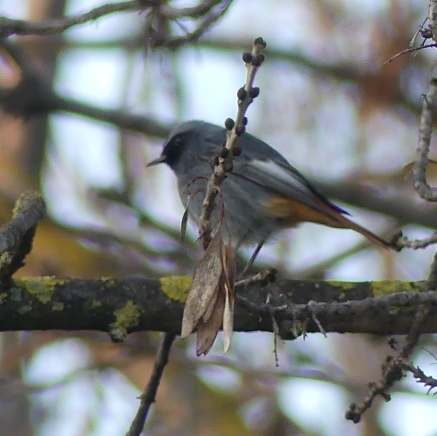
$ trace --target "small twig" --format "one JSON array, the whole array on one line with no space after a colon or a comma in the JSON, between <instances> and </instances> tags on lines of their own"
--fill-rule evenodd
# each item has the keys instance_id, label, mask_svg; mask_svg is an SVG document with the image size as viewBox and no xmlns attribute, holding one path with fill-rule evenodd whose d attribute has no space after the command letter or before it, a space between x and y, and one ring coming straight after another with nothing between
<instances>
[{"instance_id":1,"label":"small twig","mask_svg":"<svg viewBox=\"0 0 437 436\"><path fill-rule=\"evenodd\" d=\"M428 17L425 17L425 18L413 36L409 44L409 47L413 47L416 39L419 34L423 35L424 30L425 31L424 27L426 22L428 21ZM426 40L425 38L424 40Z\"/></svg>"},{"instance_id":2,"label":"small twig","mask_svg":"<svg viewBox=\"0 0 437 436\"><path fill-rule=\"evenodd\" d=\"M264 286L269 283L275 281L276 279L277 270L275 268L271 268L264 271L262 271L248 278L240 280L235 283L235 287L248 287L257 284Z\"/></svg>"},{"instance_id":3,"label":"small twig","mask_svg":"<svg viewBox=\"0 0 437 436\"><path fill-rule=\"evenodd\" d=\"M41 22L31 22L0 17L0 38L7 37L14 34L19 35L44 35L56 33L60 33L74 26L86 23L116 12L141 10L154 5L155 1L137 0L131 0L131 1L111 3L106 4L93 9L85 13L71 17L60 19L54 19Z\"/></svg>"},{"instance_id":4,"label":"small twig","mask_svg":"<svg viewBox=\"0 0 437 436\"><path fill-rule=\"evenodd\" d=\"M411 362L404 360L400 360L399 363L404 370L411 372L417 381L423 384L429 388L427 393L429 394L432 389L437 389L437 379L426 375L419 367L415 367Z\"/></svg>"},{"instance_id":5,"label":"small twig","mask_svg":"<svg viewBox=\"0 0 437 436\"><path fill-rule=\"evenodd\" d=\"M279 362L277 346L278 337L280 337L280 333L279 326L273 314L271 314L272 327L273 333L273 343L274 347L273 351L275 359L275 366L279 368ZM270 305L271 296L270 291L267 296L266 303L266 304Z\"/></svg>"},{"instance_id":6,"label":"small twig","mask_svg":"<svg viewBox=\"0 0 437 436\"><path fill-rule=\"evenodd\" d=\"M168 362L170 351L176 335L171 333L165 333L164 335L156 356L153 370L146 388L140 397L140 406L128 432L127 431L126 436L139 436L143 430L150 408L155 399L156 395L163 373L164 369Z\"/></svg>"},{"instance_id":7,"label":"small twig","mask_svg":"<svg viewBox=\"0 0 437 436\"><path fill-rule=\"evenodd\" d=\"M197 6L182 8L175 8L168 4L164 3L161 8L162 13L169 19L174 19L182 17L189 17L193 18L200 17L207 14L207 13L221 2L223 6L233 0L228 1L218 0L205 0L200 2Z\"/></svg>"},{"instance_id":8,"label":"small twig","mask_svg":"<svg viewBox=\"0 0 437 436\"><path fill-rule=\"evenodd\" d=\"M401 56L402 55L412 52L416 52L426 48L437 47L437 44L435 43L431 43L433 44L424 45L416 47L410 47L404 50L403 50L390 58L386 61L383 63L386 64L391 63L393 60Z\"/></svg>"},{"instance_id":9,"label":"small twig","mask_svg":"<svg viewBox=\"0 0 437 436\"><path fill-rule=\"evenodd\" d=\"M171 50L175 50L185 44L192 42L196 42L206 31L224 15L232 3L232 0L217 0L213 1L205 2L205 5L200 4L199 6L192 8L185 8L186 12L182 9L169 8L169 10L165 7L159 9L159 13L153 15L155 22L150 22L148 26L148 32L147 36L149 45L154 48L164 47ZM189 16L194 18L202 15L206 15L192 32L187 32L182 36L170 36L168 31L163 31L159 28L167 26L160 26L162 22L166 23L170 20L177 22L177 18L185 16ZM217 11L212 11L212 7L222 3ZM158 19L158 24L155 23ZM195 9L192 11L189 9Z\"/></svg>"},{"instance_id":10,"label":"small twig","mask_svg":"<svg viewBox=\"0 0 437 436\"><path fill-rule=\"evenodd\" d=\"M383 376L379 382L375 383L369 383L369 389L367 395L360 404L352 403L345 415L346 419L351 420L355 423L359 422L363 413L372 405L373 401L377 395L381 395L386 401L390 401L390 396L387 392L392 386L404 376L403 366L402 363L410 356L418 342L420 335L420 329L431 309L431 304L422 304L418 309L416 313L415 318L409 331L404 345L398 353L397 357L388 356L383 367Z\"/></svg>"},{"instance_id":11,"label":"small twig","mask_svg":"<svg viewBox=\"0 0 437 436\"><path fill-rule=\"evenodd\" d=\"M400 233L397 238L393 242L393 246L397 248L401 249L406 247L414 249L423 249L428 247L437 243L437 232L433 232L430 237L415 240L411 240L404 236Z\"/></svg>"},{"instance_id":12,"label":"small twig","mask_svg":"<svg viewBox=\"0 0 437 436\"><path fill-rule=\"evenodd\" d=\"M314 301L310 301L308 304L308 309L309 309L311 314L311 318L313 321L317 326L320 332L326 339L327 335L326 332L321 323L314 312L311 310L312 306L315 302Z\"/></svg>"},{"instance_id":13,"label":"small twig","mask_svg":"<svg viewBox=\"0 0 437 436\"><path fill-rule=\"evenodd\" d=\"M273 343L274 347L273 351L275 359L275 366L279 368L278 348L277 350L278 341L278 337L280 337L279 325L278 324L275 318L272 316L273 336Z\"/></svg>"}]
</instances>

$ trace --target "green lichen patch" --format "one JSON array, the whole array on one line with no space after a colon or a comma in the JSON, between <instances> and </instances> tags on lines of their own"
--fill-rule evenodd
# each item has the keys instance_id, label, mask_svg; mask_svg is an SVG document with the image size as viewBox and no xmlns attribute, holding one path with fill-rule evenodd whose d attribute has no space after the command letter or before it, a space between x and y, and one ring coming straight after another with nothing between
<instances>
[{"instance_id":1,"label":"green lichen patch","mask_svg":"<svg viewBox=\"0 0 437 436\"><path fill-rule=\"evenodd\" d=\"M115 322L109 326L109 333L112 339L116 342L122 342L125 338L130 330L138 325L141 313L139 308L132 300L128 300L125 305L125 306L121 308L114 311Z\"/></svg>"},{"instance_id":2,"label":"green lichen patch","mask_svg":"<svg viewBox=\"0 0 437 436\"><path fill-rule=\"evenodd\" d=\"M356 283L351 282L347 282L332 280L325 281L328 285L343 291L346 292L351 290L355 288L356 287Z\"/></svg>"},{"instance_id":3,"label":"green lichen patch","mask_svg":"<svg viewBox=\"0 0 437 436\"><path fill-rule=\"evenodd\" d=\"M159 279L162 291L166 296L172 300L184 303L187 298L188 292L192 282L192 276L172 276L170 277L163 277Z\"/></svg>"},{"instance_id":4,"label":"green lichen patch","mask_svg":"<svg viewBox=\"0 0 437 436\"><path fill-rule=\"evenodd\" d=\"M38 299L41 303L46 304L52 300L53 294L57 286L59 286L63 282L53 277L42 277L37 279L31 278L21 278L19 281L19 287L34 297ZM18 286L18 280L17 283Z\"/></svg>"},{"instance_id":5,"label":"green lichen patch","mask_svg":"<svg viewBox=\"0 0 437 436\"><path fill-rule=\"evenodd\" d=\"M371 282L371 286L373 293L375 297L382 295L390 295L399 292L411 292L423 290L417 286L417 281L416 283L398 280L382 280L378 281Z\"/></svg>"},{"instance_id":6,"label":"green lichen patch","mask_svg":"<svg viewBox=\"0 0 437 436\"><path fill-rule=\"evenodd\" d=\"M107 286L116 286L116 279L115 279L112 277L101 277L100 280L103 283Z\"/></svg>"}]
</instances>

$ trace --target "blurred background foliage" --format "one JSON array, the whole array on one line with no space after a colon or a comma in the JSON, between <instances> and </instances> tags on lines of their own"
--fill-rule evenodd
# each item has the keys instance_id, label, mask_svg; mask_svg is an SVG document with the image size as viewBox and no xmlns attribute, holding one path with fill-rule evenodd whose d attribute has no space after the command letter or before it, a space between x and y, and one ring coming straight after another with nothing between
<instances>
[{"instance_id":1,"label":"blurred background foliage","mask_svg":"<svg viewBox=\"0 0 437 436\"><path fill-rule=\"evenodd\" d=\"M196 118L219 124L236 113L235 93L246 77L240 52L250 49L254 37L261 36L268 42L267 59L256 80L262 94L249 109L249 131L270 143L334 199L353 213L355 220L386 237L401 227L410 238L425 236L435 224L434 205L424 203L413 192L408 163L413 159L418 133L418 113L435 61L435 51L427 50L383 63L406 47L427 15L427 3L416 0L234 0L216 24L195 43L183 45L176 50L148 48L147 14L117 13L57 35L10 37L60 95L100 107L139 114L165 125ZM185 243L180 242L178 229L182 212L171 172L167 168L145 169L145 163L158 155L164 138L119 130L115 126L66 112L23 117L2 112L0 118L0 222L8 221L14 200L29 187L43 191L51 215L38 226L34 248L20 274L78 277L191 274L201 251L193 229ZM377 402L357 426L342 418L349 403L362 399L368 382L379 379L381 364L389 351L385 339L355 335L317 335L278 345L279 368L275 366L271 334L236 334L229 354L222 356L220 342L206 358L196 359L192 340L176 341L146 432L151 435L436 435L435 399L409 377L397 386L391 403ZM106 334L57 332L8 332L0 335L0 435L120 435L126 432L137 408L137 396L147 383L160 335L148 333L132 334L124 344L112 344ZM261 252L257 266L276 266L284 277L353 280L397 279L416 280L425 278L433 249L396 254L377 250L353 232L329 229L309 224L283 234ZM82 13L103 3L92 0L0 0L0 15L36 21ZM4 52L0 54L0 88L12 88L19 82L21 71ZM416 354L414 362L432 376L436 342L430 334ZM182 36L196 24L189 20L170 24L169 32ZM188 0L170 2L176 7L191 5ZM427 172L432 184L436 170L432 165ZM358 208L364 195L368 209Z\"/></svg>"}]
</instances>

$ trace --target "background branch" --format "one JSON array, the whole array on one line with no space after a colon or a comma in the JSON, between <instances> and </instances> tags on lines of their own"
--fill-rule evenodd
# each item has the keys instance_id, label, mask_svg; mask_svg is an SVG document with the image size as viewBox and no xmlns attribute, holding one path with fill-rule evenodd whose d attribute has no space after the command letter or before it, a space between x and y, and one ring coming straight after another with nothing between
<instances>
[{"instance_id":1,"label":"background branch","mask_svg":"<svg viewBox=\"0 0 437 436\"><path fill-rule=\"evenodd\" d=\"M131 0L131 1L111 3L106 4L93 9L85 13L70 17L59 19L53 19L38 23L34 23L21 20L10 19L6 17L0 17L0 37L6 37L12 35L44 35L62 32L74 26L92 21L107 15L112 14L117 12L141 10L152 5L156 2L144 0Z\"/></svg>"}]
</instances>

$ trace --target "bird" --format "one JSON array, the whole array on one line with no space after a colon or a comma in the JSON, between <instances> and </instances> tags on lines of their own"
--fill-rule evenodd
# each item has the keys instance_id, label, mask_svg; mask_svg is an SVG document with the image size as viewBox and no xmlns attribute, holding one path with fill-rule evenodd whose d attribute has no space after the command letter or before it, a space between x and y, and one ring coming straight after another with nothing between
<instances>
[{"instance_id":1,"label":"bird","mask_svg":"<svg viewBox=\"0 0 437 436\"><path fill-rule=\"evenodd\" d=\"M378 246L385 248L393 248L390 243L348 218L348 212L332 202L310 182L276 150L263 141L246 132L239 137L237 144L241 149L241 154L233 157L233 167L221 186L220 198L223 204L223 223L220 229L224 237L230 238L237 250L240 246L257 245L249 262L252 264L263 245L270 237L281 229L294 227L303 222L310 222L335 228L351 229L359 233ZM176 176L179 194L183 205L188 209L188 215L200 229L200 217L207 184L212 172L211 162L226 141L226 128L203 121L194 120L180 123L174 127L165 142L160 156L148 163L148 167L163 163L167 164ZM219 223L220 207L215 207L211 220L213 229Z\"/></svg>"}]
</instances>

